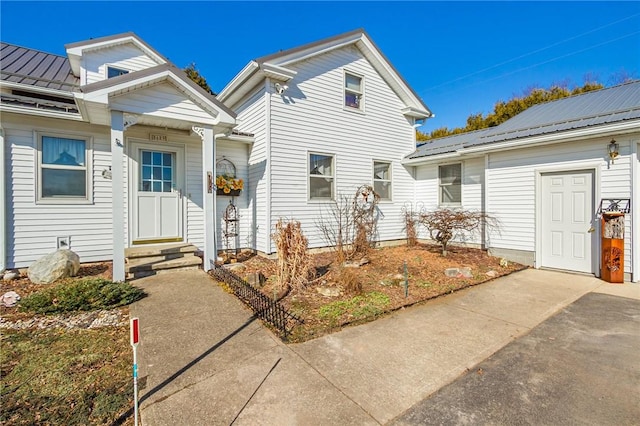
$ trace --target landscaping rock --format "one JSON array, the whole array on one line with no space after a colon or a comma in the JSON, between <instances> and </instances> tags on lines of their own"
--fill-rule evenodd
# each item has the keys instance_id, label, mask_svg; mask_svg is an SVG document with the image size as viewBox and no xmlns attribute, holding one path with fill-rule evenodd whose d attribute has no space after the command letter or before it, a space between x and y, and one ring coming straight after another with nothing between
<instances>
[{"instance_id":1,"label":"landscaping rock","mask_svg":"<svg viewBox=\"0 0 640 426\"><path fill-rule=\"evenodd\" d=\"M371 262L370 261L368 258L364 257L358 262L360 266L363 266Z\"/></svg>"},{"instance_id":2,"label":"landscaping rock","mask_svg":"<svg viewBox=\"0 0 640 426\"><path fill-rule=\"evenodd\" d=\"M485 275L489 277L494 278L500 275L496 272L497 271L491 270L487 272L486 273Z\"/></svg>"},{"instance_id":3,"label":"landscaping rock","mask_svg":"<svg viewBox=\"0 0 640 426\"><path fill-rule=\"evenodd\" d=\"M500 261L500 266L504 268L508 267L509 263L507 259L503 258L501 258Z\"/></svg>"},{"instance_id":4,"label":"landscaping rock","mask_svg":"<svg viewBox=\"0 0 640 426\"><path fill-rule=\"evenodd\" d=\"M459 268L459 277L470 278L474 277L473 276L470 267L461 267L463 268Z\"/></svg>"},{"instance_id":5,"label":"landscaping rock","mask_svg":"<svg viewBox=\"0 0 640 426\"><path fill-rule=\"evenodd\" d=\"M21 298L17 292L13 291L9 291L4 294L0 300L0 305L6 307L14 307Z\"/></svg>"},{"instance_id":6,"label":"landscaping rock","mask_svg":"<svg viewBox=\"0 0 640 426\"><path fill-rule=\"evenodd\" d=\"M78 272L80 268L80 259L78 255L72 251L67 249L60 249L39 259L31 265L28 269L27 275L32 282L38 284L48 284L60 279L75 276Z\"/></svg>"},{"instance_id":7,"label":"landscaping rock","mask_svg":"<svg viewBox=\"0 0 640 426\"><path fill-rule=\"evenodd\" d=\"M367 264L371 262L370 261L367 257L363 257L363 258L357 261L345 261L343 264L344 267L355 268L357 268Z\"/></svg>"},{"instance_id":8,"label":"landscaping rock","mask_svg":"<svg viewBox=\"0 0 640 426\"><path fill-rule=\"evenodd\" d=\"M246 270L246 266L241 263L234 263L230 264L226 264L222 266L229 271L237 274L242 272Z\"/></svg>"},{"instance_id":9,"label":"landscaping rock","mask_svg":"<svg viewBox=\"0 0 640 426\"><path fill-rule=\"evenodd\" d=\"M257 289L262 288L264 284L266 281L266 277L260 272L251 272L253 273L249 273L246 279L249 284L253 287Z\"/></svg>"},{"instance_id":10,"label":"landscaping rock","mask_svg":"<svg viewBox=\"0 0 640 426\"><path fill-rule=\"evenodd\" d=\"M336 297L340 296L340 290L338 287L318 286L317 288L316 286L316 291L320 294L326 297Z\"/></svg>"},{"instance_id":11,"label":"landscaping rock","mask_svg":"<svg viewBox=\"0 0 640 426\"><path fill-rule=\"evenodd\" d=\"M3 276L3 280L6 281L11 281L19 278L20 276L19 272L15 271L6 271Z\"/></svg>"},{"instance_id":12,"label":"landscaping rock","mask_svg":"<svg viewBox=\"0 0 640 426\"><path fill-rule=\"evenodd\" d=\"M460 273L459 268L446 268L444 272L447 277L458 277L459 273Z\"/></svg>"}]
</instances>

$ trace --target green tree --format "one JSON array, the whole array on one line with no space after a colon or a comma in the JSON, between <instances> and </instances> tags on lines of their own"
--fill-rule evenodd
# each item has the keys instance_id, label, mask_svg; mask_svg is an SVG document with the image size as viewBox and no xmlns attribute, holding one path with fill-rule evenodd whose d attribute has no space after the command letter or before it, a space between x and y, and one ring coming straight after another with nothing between
<instances>
[{"instance_id":1,"label":"green tree","mask_svg":"<svg viewBox=\"0 0 640 426\"><path fill-rule=\"evenodd\" d=\"M187 66L183 70L192 81L193 81L209 93L215 96L216 94L212 91L205 78L200 73L196 68L196 64L192 62L192 63Z\"/></svg>"}]
</instances>

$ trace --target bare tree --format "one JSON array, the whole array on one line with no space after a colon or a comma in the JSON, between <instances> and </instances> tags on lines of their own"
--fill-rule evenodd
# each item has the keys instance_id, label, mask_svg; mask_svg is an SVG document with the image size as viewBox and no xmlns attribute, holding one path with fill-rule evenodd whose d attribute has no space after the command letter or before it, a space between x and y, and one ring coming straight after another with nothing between
<instances>
[{"instance_id":1,"label":"bare tree","mask_svg":"<svg viewBox=\"0 0 640 426\"><path fill-rule=\"evenodd\" d=\"M483 227L491 228L497 226L496 219L482 212L460 209L439 209L431 212L420 213L419 220L421 224L427 228L432 239L438 242L442 247L442 255L446 256L449 242L463 232L474 232Z\"/></svg>"},{"instance_id":2,"label":"bare tree","mask_svg":"<svg viewBox=\"0 0 640 426\"><path fill-rule=\"evenodd\" d=\"M300 290L305 287L315 272L312 260L308 252L308 240L303 234L301 227L300 222L292 220L290 221L279 219L276 225L276 232L272 234L272 238L276 245L278 258L278 267L277 274L278 284L281 289L291 289Z\"/></svg>"},{"instance_id":3,"label":"bare tree","mask_svg":"<svg viewBox=\"0 0 640 426\"><path fill-rule=\"evenodd\" d=\"M424 207L421 202L414 206L412 202L406 202L402 208L402 213L404 220L404 230L406 234L407 240L407 246L412 247L417 245L418 239L418 231L417 227L419 223L420 218L420 214L424 213Z\"/></svg>"}]
</instances>

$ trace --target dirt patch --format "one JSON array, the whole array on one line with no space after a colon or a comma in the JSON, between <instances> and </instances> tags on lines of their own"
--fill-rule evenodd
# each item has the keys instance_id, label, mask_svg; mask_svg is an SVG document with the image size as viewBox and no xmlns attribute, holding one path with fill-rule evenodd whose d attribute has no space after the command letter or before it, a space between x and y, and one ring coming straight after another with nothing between
<instances>
[{"instance_id":1,"label":"dirt patch","mask_svg":"<svg viewBox=\"0 0 640 426\"><path fill-rule=\"evenodd\" d=\"M419 245L414 247L398 246L371 250L360 267L344 267L334 264L334 253L324 253L312 255L317 272L315 278L305 290L291 292L280 301L289 310L304 319L304 323L295 330L291 340L302 341L322 335L350 324L369 321L385 313L490 280L526 268L520 264L502 261L498 258L489 256L484 250L450 246L448 256L442 257L439 246L429 245ZM268 278L261 290L270 297L278 293L275 284L276 261L257 256L242 262L246 268L241 275L247 276L251 273L260 272ZM447 276L444 271L450 268L470 268L470 276ZM405 289L405 261L407 285Z\"/></svg>"}]
</instances>

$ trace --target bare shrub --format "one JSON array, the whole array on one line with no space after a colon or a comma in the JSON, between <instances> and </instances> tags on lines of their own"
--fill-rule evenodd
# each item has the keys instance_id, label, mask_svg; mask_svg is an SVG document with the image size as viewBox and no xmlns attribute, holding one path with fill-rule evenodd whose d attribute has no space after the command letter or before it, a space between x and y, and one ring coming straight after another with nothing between
<instances>
[{"instance_id":1,"label":"bare shrub","mask_svg":"<svg viewBox=\"0 0 640 426\"><path fill-rule=\"evenodd\" d=\"M300 222L294 220L288 221L280 219L275 226L276 232L271 236L277 248L278 262L278 266L276 274L277 280L277 285L282 289L289 288L287 289L302 290L307 284L314 273L314 269L311 256L308 253L308 240L304 235L301 228Z\"/></svg>"},{"instance_id":2,"label":"bare shrub","mask_svg":"<svg viewBox=\"0 0 640 426\"><path fill-rule=\"evenodd\" d=\"M442 247L442 255L447 256L447 246L452 239L464 232L473 232L486 227L493 227L497 226L497 220L485 213L470 210L456 209L439 209L434 211L422 213L419 216L420 223L427 228L432 239L438 242Z\"/></svg>"},{"instance_id":3,"label":"bare shrub","mask_svg":"<svg viewBox=\"0 0 640 426\"><path fill-rule=\"evenodd\" d=\"M352 268L339 266L336 270L335 278L337 282L341 284L346 293L355 295L362 294L363 286L356 271Z\"/></svg>"},{"instance_id":4,"label":"bare shrub","mask_svg":"<svg viewBox=\"0 0 640 426\"><path fill-rule=\"evenodd\" d=\"M412 247L416 246L418 241L417 234L418 236L418 226L420 217L420 213L424 213L424 209L421 205L415 206L411 203L405 203L402 209L402 213L404 221L404 230L406 234L407 242L407 246Z\"/></svg>"},{"instance_id":5,"label":"bare shrub","mask_svg":"<svg viewBox=\"0 0 640 426\"><path fill-rule=\"evenodd\" d=\"M316 225L319 230L326 244L336 252L336 262L340 264L358 255L364 255L375 243L377 232L377 223L379 212L377 205L380 198L370 185L362 185L356 191L353 197L342 195L327 207L327 215L321 215L320 219L316 221Z\"/></svg>"}]
</instances>

